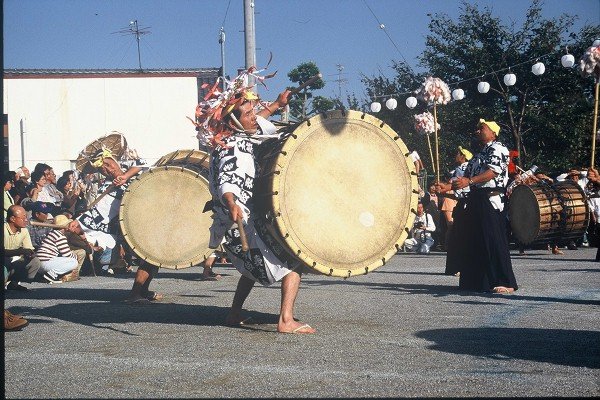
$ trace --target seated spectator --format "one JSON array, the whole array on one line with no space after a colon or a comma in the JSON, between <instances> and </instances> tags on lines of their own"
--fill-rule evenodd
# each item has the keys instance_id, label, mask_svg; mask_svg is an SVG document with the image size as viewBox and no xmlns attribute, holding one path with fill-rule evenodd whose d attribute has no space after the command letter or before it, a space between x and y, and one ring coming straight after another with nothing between
<instances>
[{"instance_id":1,"label":"seated spectator","mask_svg":"<svg viewBox=\"0 0 600 400\"><path fill-rule=\"evenodd\" d=\"M446 228L446 224L440 221L441 213L440 209L443 204L443 197L438 195L436 191L435 182L429 185L427 193L426 192L421 200L424 206L424 212L430 215L433 219L433 224L437 227L436 232L433 233L433 237L434 241L440 245L442 244L442 240L440 240L440 236L444 235Z\"/></svg>"},{"instance_id":2,"label":"seated spectator","mask_svg":"<svg viewBox=\"0 0 600 400\"><path fill-rule=\"evenodd\" d=\"M33 202L30 207L31 211L31 221L42 223L48 223L48 216L51 210L50 203L37 202ZM43 240L48 234L52 229L51 227L40 226L29 224L27 228L29 232L34 249L37 250L41 245Z\"/></svg>"},{"instance_id":3,"label":"seated spectator","mask_svg":"<svg viewBox=\"0 0 600 400\"><path fill-rule=\"evenodd\" d=\"M40 272L43 273L43 279L49 283L62 283L61 277L71 272L77 268L78 262L75 254L69 247L65 234L68 224L72 221L62 214L55 217L54 224L66 227L62 229L55 229L47 235L39 249L35 253L37 258L41 261Z\"/></svg>"},{"instance_id":4,"label":"seated spectator","mask_svg":"<svg viewBox=\"0 0 600 400\"><path fill-rule=\"evenodd\" d=\"M63 195L56 187L56 175L54 172L53 168L46 164L38 163L35 168L34 172L42 172L46 180L46 183L43 187L38 195L37 201L51 202L59 207L62 203L63 199Z\"/></svg>"},{"instance_id":5,"label":"seated spectator","mask_svg":"<svg viewBox=\"0 0 600 400\"><path fill-rule=\"evenodd\" d=\"M94 251L102 251L101 247L93 246L88 242L79 222L76 220L72 220L69 224L65 234L69 247L76 255L78 263L77 267L70 274L63 276L63 281L71 281L79 279L79 273L83 264L86 259L90 259ZM93 263L90 267L94 268Z\"/></svg>"},{"instance_id":6,"label":"seated spectator","mask_svg":"<svg viewBox=\"0 0 600 400\"><path fill-rule=\"evenodd\" d=\"M29 178L30 176L28 168L24 166L16 169L15 172L15 181L11 190L10 189L10 194L13 198L16 204L20 205L22 200L27 196L27 187L29 184Z\"/></svg>"},{"instance_id":7,"label":"seated spectator","mask_svg":"<svg viewBox=\"0 0 600 400\"><path fill-rule=\"evenodd\" d=\"M4 211L4 219L6 222L7 212L8 208L15 203L13 198L10 192L13 187L16 175L14 171L6 171L3 176L3 189L4 195L3 199Z\"/></svg>"},{"instance_id":8,"label":"seated spectator","mask_svg":"<svg viewBox=\"0 0 600 400\"><path fill-rule=\"evenodd\" d=\"M405 240L404 246L407 251L416 251L418 253L426 254L430 252L430 248L435 244L432 235L436 228L432 216L424 211L424 207L422 203L418 203L417 212L410 235L411 237Z\"/></svg>"},{"instance_id":9,"label":"seated spectator","mask_svg":"<svg viewBox=\"0 0 600 400\"><path fill-rule=\"evenodd\" d=\"M27 281L31 282L35 277L40 267L39 260L34 257L34 250L28 230L26 229L27 223L27 217L26 212L23 207L16 205L11 205L7 211L7 219L4 225L4 265L6 270L5 283L9 281L7 289L26 290L28 289L19 283Z\"/></svg>"},{"instance_id":10,"label":"seated spectator","mask_svg":"<svg viewBox=\"0 0 600 400\"><path fill-rule=\"evenodd\" d=\"M62 209L68 211L72 216L75 212L76 202L78 201L80 192L78 187L73 188L73 184L70 178L63 175L58 180L56 186L59 191L63 194L63 200L61 204Z\"/></svg>"},{"instance_id":11,"label":"seated spectator","mask_svg":"<svg viewBox=\"0 0 600 400\"><path fill-rule=\"evenodd\" d=\"M35 171L31 175L31 184L27 187L26 192L29 201L38 201L39 195L43 188L47 184L46 179L42 172L33 170ZM24 206L26 205L26 201L22 199L22 205Z\"/></svg>"},{"instance_id":12,"label":"seated spectator","mask_svg":"<svg viewBox=\"0 0 600 400\"><path fill-rule=\"evenodd\" d=\"M15 204L20 205L21 201L27 196L27 186L29 185L30 173L26 166L21 166L16 171L16 180L11 191L11 194L14 200Z\"/></svg>"}]
</instances>

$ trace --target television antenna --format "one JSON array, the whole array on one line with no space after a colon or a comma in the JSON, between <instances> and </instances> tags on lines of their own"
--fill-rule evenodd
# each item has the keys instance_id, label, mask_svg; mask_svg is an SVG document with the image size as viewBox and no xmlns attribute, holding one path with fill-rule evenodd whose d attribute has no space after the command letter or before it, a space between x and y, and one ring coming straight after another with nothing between
<instances>
[{"instance_id":1,"label":"television antenna","mask_svg":"<svg viewBox=\"0 0 600 400\"><path fill-rule=\"evenodd\" d=\"M129 26L118 31L111 33L116 34L117 33L122 35L120 36L131 35L135 35L137 43L137 48L139 68L140 72L142 69L140 47L140 36L151 33L149 30L150 27L139 27L137 20L133 20L129 22Z\"/></svg>"},{"instance_id":2,"label":"television antenna","mask_svg":"<svg viewBox=\"0 0 600 400\"><path fill-rule=\"evenodd\" d=\"M337 79L333 81L338 83L339 96L338 96L340 103L342 100L342 84L344 84L348 83L348 79L342 78L342 72L344 68L344 66L340 64L336 64L338 72L338 79Z\"/></svg>"}]
</instances>

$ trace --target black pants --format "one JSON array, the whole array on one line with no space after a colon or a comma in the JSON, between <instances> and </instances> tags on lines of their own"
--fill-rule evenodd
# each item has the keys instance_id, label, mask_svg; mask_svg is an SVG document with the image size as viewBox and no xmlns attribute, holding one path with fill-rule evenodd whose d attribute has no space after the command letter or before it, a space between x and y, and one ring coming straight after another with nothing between
<instances>
[{"instance_id":1,"label":"black pants","mask_svg":"<svg viewBox=\"0 0 600 400\"><path fill-rule=\"evenodd\" d=\"M453 275L461 271L461 264L466 256L464 250L468 245L464 239L465 237L465 218L464 220L466 199L459 199L452 213L453 222L451 231L446 246L447 255L446 260L445 274L449 275Z\"/></svg>"},{"instance_id":2,"label":"black pants","mask_svg":"<svg viewBox=\"0 0 600 400\"><path fill-rule=\"evenodd\" d=\"M513 272L506 230L507 219L504 213L494 209L489 200L488 191L471 188L464 215L465 225L464 239L465 246L462 250L463 256L459 286L461 290L488 292L498 285L518 289L517 283Z\"/></svg>"}]
</instances>

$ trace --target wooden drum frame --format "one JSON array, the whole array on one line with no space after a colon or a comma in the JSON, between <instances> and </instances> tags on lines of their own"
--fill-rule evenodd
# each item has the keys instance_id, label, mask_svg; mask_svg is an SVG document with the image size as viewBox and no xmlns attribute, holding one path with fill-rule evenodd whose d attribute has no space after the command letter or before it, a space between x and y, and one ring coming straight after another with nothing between
<instances>
[{"instance_id":1,"label":"wooden drum frame","mask_svg":"<svg viewBox=\"0 0 600 400\"><path fill-rule=\"evenodd\" d=\"M574 181L563 181L550 185L543 183L528 185L517 185L509 198L509 217L512 231L515 238L523 245L536 244L543 244L555 241L577 240L583 236L589 223L589 207L584 193L580 186Z\"/></svg>"}]
</instances>

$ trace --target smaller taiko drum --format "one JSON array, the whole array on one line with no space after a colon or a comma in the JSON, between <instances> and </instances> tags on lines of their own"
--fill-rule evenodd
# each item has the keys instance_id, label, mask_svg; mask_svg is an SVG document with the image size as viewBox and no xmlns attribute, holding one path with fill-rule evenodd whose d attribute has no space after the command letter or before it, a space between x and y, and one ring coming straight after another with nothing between
<instances>
[{"instance_id":1,"label":"smaller taiko drum","mask_svg":"<svg viewBox=\"0 0 600 400\"><path fill-rule=\"evenodd\" d=\"M208 249L209 231L212 221L212 212L203 212L204 205L211 199L207 178L208 174L209 154L198 150L178 150L162 157L148 171L141 174L131 182L122 199L119 218L122 233L126 242L139 257L156 266L173 269L179 269L197 265L205 259Z\"/></svg>"},{"instance_id":2,"label":"smaller taiko drum","mask_svg":"<svg viewBox=\"0 0 600 400\"><path fill-rule=\"evenodd\" d=\"M589 207L582 189L575 181L562 181L551 185L544 183L529 185L518 185L512 192L509 199L509 216L511 228L514 236L523 245L535 244L544 244L552 242L576 240L583 236L589 224Z\"/></svg>"}]
</instances>

